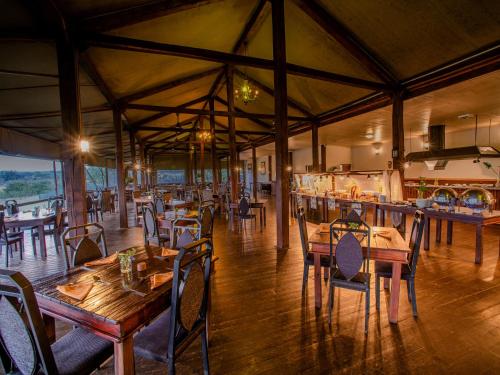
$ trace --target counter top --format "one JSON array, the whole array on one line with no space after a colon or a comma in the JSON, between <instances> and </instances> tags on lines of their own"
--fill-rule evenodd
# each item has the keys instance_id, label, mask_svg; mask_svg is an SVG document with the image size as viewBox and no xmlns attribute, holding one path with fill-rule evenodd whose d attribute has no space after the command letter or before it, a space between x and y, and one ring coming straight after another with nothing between
<instances>
[{"instance_id":1,"label":"counter top","mask_svg":"<svg viewBox=\"0 0 500 375\"><path fill-rule=\"evenodd\" d=\"M438 185L430 184L426 184L426 187L431 188L444 188L463 189L467 189L477 187L483 188L487 190L500 190L500 187L496 187L492 185L486 184L476 184L472 185L460 184ZM406 188L407 187L417 187L420 185L417 183L405 183Z\"/></svg>"}]
</instances>

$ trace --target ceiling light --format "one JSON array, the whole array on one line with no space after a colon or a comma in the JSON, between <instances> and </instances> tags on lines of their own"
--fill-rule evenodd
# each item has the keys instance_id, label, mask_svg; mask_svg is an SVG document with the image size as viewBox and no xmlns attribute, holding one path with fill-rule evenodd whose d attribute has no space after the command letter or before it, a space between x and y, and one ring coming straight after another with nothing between
<instances>
[{"instance_id":1,"label":"ceiling light","mask_svg":"<svg viewBox=\"0 0 500 375\"><path fill-rule=\"evenodd\" d=\"M82 139L81 141L80 139L80 148L81 152L88 153L90 149L90 145L88 140L86 140Z\"/></svg>"},{"instance_id":2,"label":"ceiling light","mask_svg":"<svg viewBox=\"0 0 500 375\"><path fill-rule=\"evenodd\" d=\"M469 113L465 113L467 114L463 114L456 116L459 118L457 119L463 120L470 119L474 117L474 115Z\"/></svg>"}]
</instances>

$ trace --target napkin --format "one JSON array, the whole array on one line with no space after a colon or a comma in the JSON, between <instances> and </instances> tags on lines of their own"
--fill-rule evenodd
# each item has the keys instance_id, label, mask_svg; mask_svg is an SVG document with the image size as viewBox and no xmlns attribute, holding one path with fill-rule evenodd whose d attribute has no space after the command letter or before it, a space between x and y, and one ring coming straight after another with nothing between
<instances>
[{"instance_id":1,"label":"napkin","mask_svg":"<svg viewBox=\"0 0 500 375\"><path fill-rule=\"evenodd\" d=\"M169 281L173 279L173 274L172 272L169 272L165 273L158 273L151 276L150 275L150 280L151 288L152 290L157 288Z\"/></svg>"},{"instance_id":2,"label":"napkin","mask_svg":"<svg viewBox=\"0 0 500 375\"><path fill-rule=\"evenodd\" d=\"M108 265L114 263L117 259L118 254L116 253L115 253L110 256L103 258L98 259L93 261L86 262L85 261L84 266L89 267L93 266Z\"/></svg>"},{"instance_id":3,"label":"napkin","mask_svg":"<svg viewBox=\"0 0 500 375\"><path fill-rule=\"evenodd\" d=\"M374 233L375 236L379 236L386 239L390 240L392 239L392 235L391 231L387 230L379 230Z\"/></svg>"},{"instance_id":4,"label":"napkin","mask_svg":"<svg viewBox=\"0 0 500 375\"><path fill-rule=\"evenodd\" d=\"M326 223L320 223L319 226L319 232L322 233L329 233L330 231L330 224Z\"/></svg>"},{"instance_id":5,"label":"napkin","mask_svg":"<svg viewBox=\"0 0 500 375\"><path fill-rule=\"evenodd\" d=\"M59 292L66 295L70 297L81 301L84 300L89 293L93 286L93 282L81 282L79 283L72 283L63 285L59 285L56 287Z\"/></svg>"},{"instance_id":6,"label":"napkin","mask_svg":"<svg viewBox=\"0 0 500 375\"><path fill-rule=\"evenodd\" d=\"M166 248L162 248L161 251L161 256L165 257L168 256L177 256L178 252L178 250Z\"/></svg>"}]
</instances>

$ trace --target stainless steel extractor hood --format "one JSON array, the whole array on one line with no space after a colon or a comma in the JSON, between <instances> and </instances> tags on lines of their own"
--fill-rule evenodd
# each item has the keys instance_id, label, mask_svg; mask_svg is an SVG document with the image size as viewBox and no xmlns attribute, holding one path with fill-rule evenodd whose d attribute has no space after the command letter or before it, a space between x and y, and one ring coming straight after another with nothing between
<instances>
[{"instance_id":1,"label":"stainless steel extractor hood","mask_svg":"<svg viewBox=\"0 0 500 375\"><path fill-rule=\"evenodd\" d=\"M432 161L432 163L426 163L429 169L444 169L448 160L457 160L468 159L487 158L500 157L500 151L491 146L472 146L452 148L448 149L444 148L445 140L445 125L433 125L429 127L429 150L427 151L409 153L406 157L407 161L419 162Z\"/></svg>"}]
</instances>

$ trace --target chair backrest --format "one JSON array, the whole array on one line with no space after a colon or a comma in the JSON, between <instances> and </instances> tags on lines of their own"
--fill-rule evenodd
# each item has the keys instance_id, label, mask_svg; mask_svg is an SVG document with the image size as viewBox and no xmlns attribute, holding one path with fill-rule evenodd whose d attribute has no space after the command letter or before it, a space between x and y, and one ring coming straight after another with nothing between
<instances>
[{"instance_id":1,"label":"chair backrest","mask_svg":"<svg viewBox=\"0 0 500 375\"><path fill-rule=\"evenodd\" d=\"M358 215L354 210L349 213L345 219L336 219L330 225L330 265L333 267L336 263L336 266L348 281L355 276L364 262L364 268L365 272L369 273L370 245L370 234L371 230L367 223L361 220ZM364 255L362 247L366 247L366 252ZM335 256L333 251L335 246Z\"/></svg>"},{"instance_id":2,"label":"chair backrest","mask_svg":"<svg viewBox=\"0 0 500 375\"><path fill-rule=\"evenodd\" d=\"M201 225L197 218L181 218L174 220L173 224L172 237L172 248L179 249L183 247L192 242L196 241L200 239L201 229ZM179 226L179 221L181 223Z\"/></svg>"},{"instance_id":3,"label":"chair backrest","mask_svg":"<svg viewBox=\"0 0 500 375\"><path fill-rule=\"evenodd\" d=\"M81 265L86 262L108 256L107 247L105 237L104 228L100 225L96 223L91 223L73 227L68 227L61 235L61 242L63 246L63 251L66 263L66 270Z\"/></svg>"},{"instance_id":4,"label":"chair backrest","mask_svg":"<svg viewBox=\"0 0 500 375\"><path fill-rule=\"evenodd\" d=\"M35 296L32 286L28 280L18 271L0 270L0 357L6 373L36 374L40 373L49 374L58 374L58 371Z\"/></svg>"},{"instance_id":5,"label":"chair backrest","mask_svg":"<svg viewBox=\"0 0 500 375\"><path fill-rule=\"evenodd\" d=\"M346 219L348 215L349 214L353 211L357 213L357 214L361 220L366 221L367 213L367 209L366 205L359 203L356 202L352 203L341 203L340 206L341 219Z\"/></svg>"},{"instance_id":6,"label":"chair backrest","mask_svg":"<svg viewBox=\"0 0 500 375\"><path fill-rule=\"evenodd\" d=\"M112 209L112 198L111 191L107 190L105 190L101 192L101 210L104 212L110 212Z\"/></svg>"},{"instance_id":7,"label":"chair backrest","mask_svg":"<svg viewBox=\"0 0 500 375\"><path fill-rule=\"evenodd\" d=\"M155 240L159 243L159 232L154 205L143 205L142 208L143 217L143 221L144 241L146 245L149 244L149 240Z\"/></svg>"},{"instance_id":8,"label":"chair backrest","mask_svg":"<svg viewBox=\"0 0 500 375\"><path fill-rule=\"evenodd\" d=\"M86 203L87 209L88 211L93 209L94 208L93 195L89 194L87 194L86 197Z\"/></svg>"},{"instance_id":9,"label":"chair backrest","mask_svg":"<svg viewBox=\"0 0 500 375\"><path fill-rule=\"evenodd\" d=\"M62 198L58 197L53 197L48 199L48 206L47 206L49 210L55 211L56 207L58 206L63 207L64 205L64 201Z\"/></svg>"},{"instance_id":10,"label":"chair backrest","mask_svg":"<svg viewBox=\"0 0 500 375\"><path fill-rule=\"evenodd\" d=\"M154 199L154 203L155 209L157 214L163 214L165 211L164 201L163 197L157 197L155 198Z\"/></svg>"},{"instance_id":11,"label":"chair backrest","mask_svg":"<svg viewBox=\"0 0 500 375\"><path fill-rule=\"evenodd\" d=\"M55 209L55 219L54 228L55 232L57 235L61 235L64 229L64 218L62 208L63 207L58 204L56 204Z\"/></svg>"},{"instance_id":12,"label":"chair backrest","mask_svg":"<svg viewBox=\"0 0 500 375\"><path fill-rule=\"evenodd\" d=\"M179 252L174 261L174 265L171 300L171 315L168 342L168 350L167 357L173 358L188 346L202 331L206 329L206 322L210 284L210 280L212 261L212 254L213 250L211 241L207 239L202 239L179 248Z\"/></svg>"},{"instance_id":13,"label":"chair backrest","mask_svg":"<svg viewBox=\"0 0 500 375\"><path fill-rule=\"evenodd\" d=\"M424 213L418 209L415 213L411 232L409 244L410 250L409 262L412 276L414 276L416 272L421 242L423 234L425 223Z\"/></svg>"},{"instance_id":14,"label":"chair backrest","mask_svg":"<svg viewBox=\"0 0 500 375\"><path fill-rule=\"evenodd\" d=\"M9 215L13 215L18 213L19 211L19 207L17 201L13 199L11 199L5 201L5 209Z\"/></svg>"},{"instance_id":15,"label":"chair backrest","mask_svg":"<svg viewBox=\"0 0 500 375\"><path fill-rule=\"evenodd\" d=\"M299 230L304 261L306 260L309 250L309 245L308 234L306 218L305 211L303 207L300 207L297 211L297 215Z\"/></svg>"},{"instance_id":16,"label":"chair backrest","mask_svg":"<svg viewBox=\"0 0 500 375\"><path fill-rule=\"evenodd\" d=\"M213 194L212 190L203 190L202 193L202 202L211 201L213 201Z\"/></svg>"},{"instance_id":17,"label":"chair backrest","mask_svg":"<svg viewBox=\"0 0 500 375\"><path fill-rule=\"evenodd\" d=\"M201 225L200 234L200 238L207 238L212 239L213 235L213 228L215 209L213 205L207 205L202 207L199 219Z\"/></svg>"},{"instance_id":18,"label":"chair backrest","mask_svg":"<svg viewBox=\"0 0 500 375\"><path fill-rule=\"evenodd\" d=\"M7 232L5 224L5 213L4 211L0 211L0 242L3 243L7 243Z\"/></svg>"},{"instance_id":19,"label":"chair backrest","mask_svg":"<svg viewBox=\"0 0 500 375\"><path fill-rule=\"evenodd\" d=\"M239 214L240 216L244 216L248 214L250 209L250 205L248 199L244 197L242 197L239 202L238 208L239 210Z\"/></svg>"}]
</instances>

